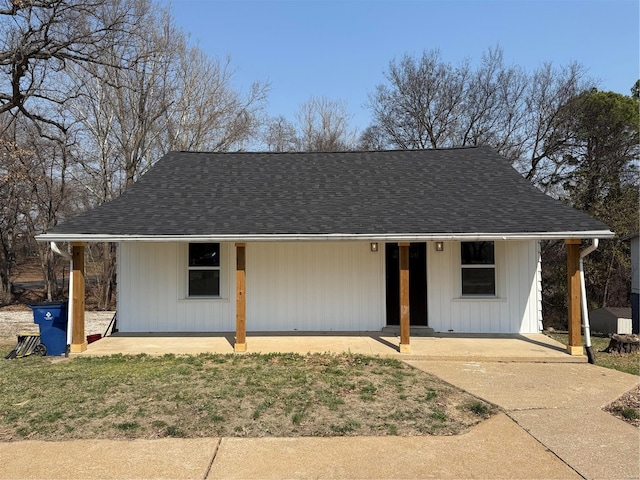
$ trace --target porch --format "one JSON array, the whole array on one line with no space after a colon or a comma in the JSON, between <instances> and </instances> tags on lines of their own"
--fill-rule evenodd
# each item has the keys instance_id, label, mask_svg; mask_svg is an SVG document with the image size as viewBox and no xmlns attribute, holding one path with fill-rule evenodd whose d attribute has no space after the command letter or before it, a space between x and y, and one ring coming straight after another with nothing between
<instances>
[{"instance_id":1,"label":"porch","mask_svg":"<svg viewBox=\"0 0 640 480\"><path fill-rule=\"evenodd\" d=\"M551 352L558 358L564 358L565 347L540 334L470 334L462 333L433 335L428 337L413 337L416 342L409 340L416 330L410 327L410 307L409 242L399 242L399 334L370 332L352 334L331 329L326 332L289 331L285 332L257 332L249 335L255 344L250 347L250 352L346 352L379 355L413 354L420 358L447 358L451 359L496 358L496 352L500 352L498 359L523 358L527 360L545 358ZM235 332L226 334L209 332L184 334L160 333L118 335L106 341L110 346L93 347L88 354L137 353L161 354L169 352L178 354L203 352L226 353L247 351L246 243L235 243L235 283L226 301L229 305L235 296ZM81 353L87 350L84 332L84 242L72 242L72 271L70 313L70 352ZM580 255L580 239L566 239L567 251L569 303L569 343L565 351L582 358L580 323L580 288L578 266ZM507 346L498 340L509 340ZM161 278L175 278L171 274ZM527 298L530 304L532 298L530 294Z\"/></svg>"},{"instance_id":2,"label":"porch","mask_svg":"<svg viewBox=\"0 0 640 480\"><path fill-rule=\"evenodd\" d=\"M427 336L411 336L412 354L400 353L398 336L379 332L249 332L250 344L246 353L346 353L385 356L389 357L463 361L477 361L566 362L579 363L586 362L586 357L568 355L565 346L542 334L431 334ZM84 352L72 355L95 356L116 354L133 355L145 353L149 355L214 353L221 354L234 353L235 336L234 332L222 333L117 333L90 344Z\"/></svg>"}]
</instances>

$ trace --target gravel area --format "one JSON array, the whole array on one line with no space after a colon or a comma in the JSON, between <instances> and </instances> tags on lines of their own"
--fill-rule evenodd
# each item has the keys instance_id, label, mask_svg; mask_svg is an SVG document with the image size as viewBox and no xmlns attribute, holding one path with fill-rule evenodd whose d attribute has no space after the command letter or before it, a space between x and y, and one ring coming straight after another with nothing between
<instances>
[{"instance_id":1,"label":"gravel area","mask_svg":"<svg viewBox=\"0 0 640 480\"><path fill-rule=\"evenodd\" d=\"M33 313L30 311L18 311L0 310L0 340L6 340L15 341L18 334L39 333L38 325L33 322ZM114 311L101 311L97 312L86 312L85 317L85 334L89 335L98 333L104 335L106 329L114 315Z\"/></svg>"},{"instance_id":2,"label":"gravel area","mask_svg":"<svg viewBox=\"0 0 640 480\"><path fill-rule=\"evenodd\" d=\"M633 389L609 405L605 407L605 411L606 411L626 422L640 428L640 385Z\"/></svg>"}]
</instances>

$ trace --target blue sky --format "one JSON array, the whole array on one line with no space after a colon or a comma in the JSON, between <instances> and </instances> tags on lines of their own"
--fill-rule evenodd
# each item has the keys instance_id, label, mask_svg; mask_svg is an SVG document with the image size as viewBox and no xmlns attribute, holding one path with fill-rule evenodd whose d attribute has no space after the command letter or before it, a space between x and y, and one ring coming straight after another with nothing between
<instances>
[{"instance_id":1,"label":"blue sky","mask_svg":"<svg viewBox=\"0 0 640 480\"><path fill-rule=\"evenodd\" d=\"M532 70L544 62L563 66L575 60L587 68L589 75L599 81L599 88L629 95L631 87L640 76L640 9L638 0L461 0L383 1L365 0L323 1L301 0L258 1L240 0L172 0L172 11L176 24L189 34L192 42L214 57L223 59L228 55L235 70L234 87L245 91L254 80L270 82L268 113L273 116L282 115L292 121L299 106L313 95L345 100L352 115L352 125L361 131L369 124L370 114L365 105L369 93L384 80L384 74L391 60L406 53L420 55L424 50L439 49L443 60L456 64L465 59L477 62L487 48L498 45L503 48L505 61Z\"/></svg>"}]
</instances>

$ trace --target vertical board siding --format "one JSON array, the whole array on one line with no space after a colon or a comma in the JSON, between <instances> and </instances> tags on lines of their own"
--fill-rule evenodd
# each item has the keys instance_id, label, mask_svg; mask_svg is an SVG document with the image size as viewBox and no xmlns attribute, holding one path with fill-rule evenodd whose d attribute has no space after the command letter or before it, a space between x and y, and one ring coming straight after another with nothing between
<instances>
[{"instance_id":1,"label":"vertical board siding","mask_svg":"<svg viewBox=\"0 0 640 480\"><path fill-rule=\"evenodd\" d=\"M118 327L121 332L196 332L235 331L235 276L229 271L235 268L235 252L226 244L221 245L222 257L221 275L222 279L221 294L224 298L208 299L187 299L187 243L135 243L120 243L118 247L118 292L117 297Z\"/></svg>"},{"instance_id":2,"label":"vertical board siding","mask_svg":"<svg viewBox=\"0 0 640 480\"><path fill-rule=\"evenodd\" d=\"M630 240L631 250L631 260L632 264L631 269L631 292L633 293L640 294L640 237L636 235L635 237Z\"/></svg>"},{"instance_id":3,"label":"vertical board siding","mask_svg":"<svg viewBox=\"0 0 640 480\"><path fill-rule=\"evenodd\" d=\"M535 255L536 273L535 287L536 291L535 293L536 297L536 320L538 327L538 331L542 331L544 327L543 325L542 308L542 281L541 248L540 242L536 242L535 245L536 251Z\"/></svg>"},{"instance_id":4,"label":"vertical board siding","mask_svg":"<svg viewBox=\"0 0 640 480\"><path fill-rule=\"evenodd\" d=\"M247 243L247 331L378 331L386 324L385 303L384 248L375 253L370 252L369 242L336 242L290 243ZM187 279L187 243L119 243L118 250L118 326L122 332L231 332L235 330L235 250L232 244L221 244L221 299L186 299ZM444 252L436 252L434 242L427 243L428 316L430 327L437 331L492 333L533 333L540 331L541 317L540 249L537 241L496 241L497 299L460 299L460 242L445 242Z\"/></svg>"},{"instance_id":5,"label":"vertical board siding","mask_svg":"<svg viewBox=\"0 0 640 480\"><path fill-rule=\"evenodd\" d=\"M383 255L382 251L371 253L368 242L252 243L247 245L247 331L378 331L385 325Z\"/></svg>"},{"instance_id":6,"label":"vertical board siding","mask_svg":"<svg viewBox=\"0 0 640 480\"><path fill-rule=\"evenodd\" d=\"M455 241L445 242L444 251L440 252L435 251L434 241L428 244L427 255L429 326L439 332L482 333L535 333L540 331L540 274L538 241L495 241L497 298L461 298L460 243Z\"/></svg>"}]
</instances>

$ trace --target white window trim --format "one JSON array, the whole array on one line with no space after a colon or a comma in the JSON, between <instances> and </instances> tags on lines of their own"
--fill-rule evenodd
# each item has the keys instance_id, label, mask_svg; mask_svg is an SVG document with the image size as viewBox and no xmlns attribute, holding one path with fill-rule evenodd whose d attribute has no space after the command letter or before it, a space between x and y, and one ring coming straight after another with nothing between
<instances>
[{"instance_id":1,"label":"white window trim","mask_svg":"<svg viewBox=\"0 0 640 480\"><path fill-rule=\"evenodd\" d=\"M197 301L226 300L227 296L228 278L225 267L229 260L227 257L228 251L227 244L220 242L202 242L205 243L219 243L220 266L212 267L189 266L189 244L198 242L185 242L182 250L181 261L182 265L180 269L184 272L184 282L181 295L182 299L192 302ZM189 272L193 270L217 270L220 272L219 277L219 295L189 295Z\"/></svg>"},{"instance_id":2,"label":"white window trim","mask_svg":"<svg viewBox=\"0 0 640 480\"><path fill-rule=\"evenodd\" d=\"M494 262L491 264L462 264L462 243L468 243L466 242L459 242L459 249L458 253L460 277L459 284L460 300L469 299L473 300L478 299L499 299L498 290L497 254L498 254L495 241L490 241L493 245ZM494 274L494 294L467 294L463 293L463 289L462 278L463 280L462 270L467 269L487 269L492 267Z\"/></svg>"}]
</instances>

